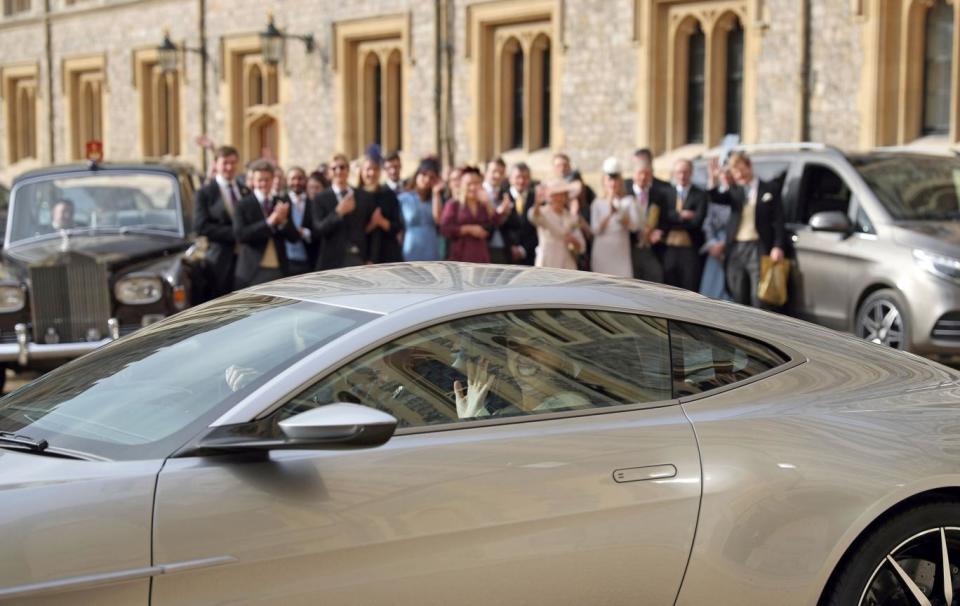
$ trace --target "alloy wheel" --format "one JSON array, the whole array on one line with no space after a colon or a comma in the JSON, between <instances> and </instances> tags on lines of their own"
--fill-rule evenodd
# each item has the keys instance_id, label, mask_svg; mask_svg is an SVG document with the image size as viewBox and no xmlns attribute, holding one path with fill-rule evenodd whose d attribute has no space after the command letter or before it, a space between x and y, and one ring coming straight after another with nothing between
<instances>
[{"instance_id":1,"label":"alloy wheel","mask_svg":"<svg viewBox=\"0 0 960 606\"><path fill-rule=\"evenodd\" d=\"M903 330L903 319L899 310L892 301L885 299L879 299L870 303L866 308L861 311L857 329L858 336L872 342L889 346L898 349L902 348L904 335Z\"/></svg>"},{"instance_id":2,"label":"alloy wheel","mask_svg":"<svg viewBox=\"0 0 960 606\"><path fill-rule=\"evenodd\" d=\"M926 530L907 539L887 554L877 567L863 590L859 602L859 606L949 606L960 603L960 527L940 527Z\"/></svg>"}]
</instances>

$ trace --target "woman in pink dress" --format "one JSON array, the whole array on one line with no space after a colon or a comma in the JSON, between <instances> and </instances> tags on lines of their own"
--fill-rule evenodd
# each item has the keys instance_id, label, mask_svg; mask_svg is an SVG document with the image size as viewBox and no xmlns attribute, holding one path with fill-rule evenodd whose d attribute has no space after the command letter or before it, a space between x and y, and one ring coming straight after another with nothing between
<instances>
[{"instance_id":1,"label":"woman in pink dress","mask_svg":"<svg viewBox=\"0 0 960 606\"><path fill-rule=\"evenodd\" d=\"M463 170L460 180L460 199L449 200L445 205L441 219L441 233L448 241L448 260L481 263L490 263L490 256L488 246L490 231L496 224L496 214L488 202L483 199L480 171L473 167L468 167Z\"/></svg>"}]
</instances>

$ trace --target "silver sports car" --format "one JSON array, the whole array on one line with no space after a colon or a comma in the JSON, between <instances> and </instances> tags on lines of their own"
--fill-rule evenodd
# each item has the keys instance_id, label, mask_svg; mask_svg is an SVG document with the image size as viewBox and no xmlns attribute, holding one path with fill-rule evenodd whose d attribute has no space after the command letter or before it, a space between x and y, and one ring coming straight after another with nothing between
<instances>
[{"instance_id":1,"label":"silver sports car","mask_svg":"<svg viewBox=\"0 0 960 606\"><path fill-rule=\"evenodd\" d=\"M34 604L434 604L666 605L673 604L953 604L960 585L960 375L938 364L791 319L711 300L679 290L590 274L527 268L436 263L377 266L319 273L255 287L188 310L68 364L0 400L0 599Z\"/></svg>"}]
</instances>

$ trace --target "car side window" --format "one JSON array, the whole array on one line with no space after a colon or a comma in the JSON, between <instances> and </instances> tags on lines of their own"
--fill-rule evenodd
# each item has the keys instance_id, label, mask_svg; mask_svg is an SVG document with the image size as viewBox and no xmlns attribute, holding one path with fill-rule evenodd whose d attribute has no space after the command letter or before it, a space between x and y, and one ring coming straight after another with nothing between
<instances>
[{"instance_id":1,"label":"car side window","mask_svg":"<svg viewBox=\"0 0 960 606\"><path fill-rule=\"evenodd\" d=\"M752 339L699 325L681 322L670 321L670 333L672 352L674 391L676 397L690 396L747 379L786 363L789 358L774 348Z\"/></svg>"},{"instance_id":2,"label":"car side window","mask_svg":"<svg viewBox=\"0 0 960 606\"><path fill-rule=\"evenodd\" d=\"M805 225L816 213L835 211L848 214L851 200L851 191L841 176L828 166L816 164L809 164L804 168L800 193L802 213L799 218Z\"/></svg>"},{"instance_id":3,"label":"car side window","mask_svg":"<svg viewBox=\"0 0 960 606\"><path fill-rule=\"evenodd\" d=\"M337 370L288 402L276 415L276 421L320 405L336 402L353 402L377 408L396 416L400 427L416 427L481 419L502 418L660 402L672 399L667 321L629 314L586 310L524 310L469 317L430 327L388 343Z\"/></svg>"}]
</instances>

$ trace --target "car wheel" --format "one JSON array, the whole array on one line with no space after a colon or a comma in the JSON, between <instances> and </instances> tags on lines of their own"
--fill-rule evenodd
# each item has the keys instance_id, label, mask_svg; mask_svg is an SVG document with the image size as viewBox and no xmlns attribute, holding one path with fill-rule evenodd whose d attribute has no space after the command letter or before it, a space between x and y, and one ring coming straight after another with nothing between
<instances>
[{"instance_id":1,"label":"car wheel","mask_svg":"<svg viewBox=\"0 0 960 606\"><path fill-rule=\"evenodd\" d=\"M882 524L845 559L844 567L835 575L829 597L820 603L825 606L882 606L905 605L947 606L960 603L960 501L942 501L917 506L898 514Z\"/></svg>"},{"instance_id":2,"label":"car wheel","mask_svg":"<svg viewBox=\"0 0 960 606\"><path fill-rule=\"evenodd\" d=\"M860 307L856 316L855 333L861 338L898 349L906 349L908 342L908 323L906 313L906 306L898 292L891 289L885 289L875 292L867 297Z\"/></svg>"}]
</instances>

